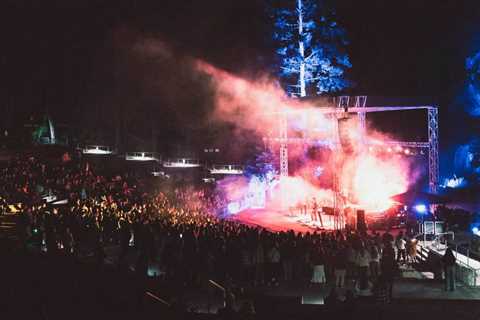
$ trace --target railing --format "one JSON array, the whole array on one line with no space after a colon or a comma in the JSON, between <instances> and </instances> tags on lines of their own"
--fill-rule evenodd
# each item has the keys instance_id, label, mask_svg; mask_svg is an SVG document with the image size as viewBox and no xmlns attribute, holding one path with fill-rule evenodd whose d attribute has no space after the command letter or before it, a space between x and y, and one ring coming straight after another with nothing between
<instances>
[{"instance_id":1,"label":"railing","mask_svg":"<svg viewBox=\"0 0 480 320\"><path fill-rule=\"evenodd\" d=\"M165 300L159 297L148 291L146 291L145 294L153 299L153 300L163 304L164 305L168 307L172 306L169 304L171 303L169 303Z\"/></svg>"},{"instance_id":2,"label":"railing","mask_svg":"<svg viewBox=\"0 0 480 320\"><path fill-rule=\"evenodd\" d=\"M82 149L82 153L87 154L113 154L113 149L107 146L95 145L87 145L86 147Z\"/></svg>"},{"instance_id":3,"label":"railing","mask_svg":"<svg viewBox=\"0 0 480 320\"><path fill-rule=\"evenodd\" d=\"M215 281L210 279L209 281L208 279L208 284L215 288L220 290L222 292L223 296L223 306L221 307L225 307L226 305L226 289ZM208 312L211 313L211 306L212 304L210 299L210 295L208 295Z\"/></svg>"},{"instance_id":4,"label":"railing","mask_svg":"<svg viewBox=\"0 0 480 320\"><path fill-rule=\"evenodd\" d=\"M435 234L435 236L433 240L433 246L437 249L442 250L446 250L446 249L448 246L448 239L442 243L442 240L445 240L444 236L447 235L451 235L452 237L452 242L454 239L454 232L450 232L452 231L448 232L440 233ZM442 249L441 247L443 244L444 248Z\"/></svg>"},{"instance_id":5,"label":"railing","mask_svg":"<svg viewBox=\"0 0 480 320\"><path fill-rule=\"evenodd\" d=\"M470 257L470 251L468 248L463 250L461 246L455 244L455 249L452 250L455 257L457 266L456 271L456 278L462 282L469 286L476 287L480 285L480 262L471 258ZM433 240L429 241L420 241L417 245L417 254L421 260L426 259L432 253L439 258L443 256L444 252L448 246L446 243L442 248L442 236L447 235L452 235L452 241L454 236L453 232L444 232L446 233L441 233L434 236ZM423 234L420 234L415 237L424 236Z\"/></svg>"},{"instance_id":6,"label":"railing","mask_svg":"<svg viewBox=\"0 0 480 320\"><path fill-rule=\"evenodd\" d=\"M244 169L243 170L243 166L237 165L213 165L209 172L212 174L242 174Z\"/></svg>"},{"instance_id":7,"label":"railing","mask_svg":"<svg viewBox=\"0 0 480 320\"><path fill-rule=\"evenodd\" d=\"M470 266L470 249L468 248L462 248L464 247L457 245L459 244L455 244L455 257L458 258L458 253L460 253L466 256L467 258L466 266ZM465 253L460 252L461 249Z\"/></svg>"},{"instance_id":8,"label":"railing","mask_svg":"<svg viewBox=\"0 0 480 320\"><path fill-rule=\"evenodd\" d=\"M159 155L157 153L149 152L130 152L125 154L125 159L131 161L159 161L160 159Z\"/></svg>"},{"instance_id":9,"label":"railing","mask_svg":"<svg viewBox=\"0 0 480 320\"><path fill-rule=\"evenodd\" d=\"M171 167L184 168L199 167L201 166L199 160L195 159L184 158L180 158L178 159L169 159L163 163L164 167Z\"/></svg>"}]
</instances>

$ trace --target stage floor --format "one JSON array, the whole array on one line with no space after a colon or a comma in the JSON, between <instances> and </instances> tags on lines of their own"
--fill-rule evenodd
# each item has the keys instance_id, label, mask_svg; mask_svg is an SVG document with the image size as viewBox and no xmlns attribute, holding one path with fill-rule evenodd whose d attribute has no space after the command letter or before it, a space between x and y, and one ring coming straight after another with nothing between
<instances>
[{"instance_id":1,"label":"stage floor","mask_svg":"<svg viewBox=\"0 0 480 320\"><path fill-rule=\"evenodd\" d=\"M259 226L272 231L287 231L291 230L302 233L326 230L335 230L334 223L334 216L330 215L322 215L323 227L321 225L318 221L311 221L310 214L306 216L295 213L294 215L287 210L265 209L249 209L229 216L229 219L237 221L249 225Z\"/></svg>"}]
</instances>

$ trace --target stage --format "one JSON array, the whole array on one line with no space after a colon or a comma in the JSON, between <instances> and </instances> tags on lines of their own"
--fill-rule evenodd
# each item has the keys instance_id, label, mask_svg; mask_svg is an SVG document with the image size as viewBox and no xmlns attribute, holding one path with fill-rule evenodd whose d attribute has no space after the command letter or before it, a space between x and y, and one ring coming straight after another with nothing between
<instances>
[{"instance_id":1,"label":"stage","mask_svg":"<svg viewBox=\"0 0 480 320\"><path fill-rule=\"evenodd\" d=\"M244 224L255 226L259 226L274 232L291 230L302 233L327 230L329 231L335 230L334 216L330 215L322 214L323 228L319 221L311 221L310 213L303 215L297 210L291 212L287 210L271 209L248 209L237 213L229 215L228 219L240 222Z\"/></svg>"}]
</instances>

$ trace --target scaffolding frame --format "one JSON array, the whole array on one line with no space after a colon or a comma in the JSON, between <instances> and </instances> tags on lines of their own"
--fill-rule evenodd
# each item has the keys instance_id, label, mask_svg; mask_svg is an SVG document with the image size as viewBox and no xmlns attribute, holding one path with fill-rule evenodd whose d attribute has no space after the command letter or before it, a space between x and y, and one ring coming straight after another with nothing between
<instances>
[{"instance_id":1,"label":"scaffolding frame","mask_svg":"<svg viewBox=\"0 0 480 320\"><path fill-rule=\"evenodd\" d=\"M431 193L436 193L438 189L439 179L439 138L438 107L434 106L366 106L367 96L356 96L354 100L354 107L349 107L350 101L350 97L346 96L340 96L335 99L336 105L328 107L321 107L315 108L316 111L325 114L334 116L337 120L342 117L346 117L350 114L357 113L359 119L359 123L361 135L361 141L365 144L374 144L366 139L366 114L372 112L404 111L411 110L426 109L428 113L428 141L384 141L384 145L414 148L423 148L428 149L428 159L429 189ZM308 109L298 109L296 110L281 111L270 114L280 116L278 132L280 133L278 137L269 136L264 138L265 145L272 150L275 143L280 144L280 177L284 177L288 176L288 144L301 144L308 145L319 142L319 140L310 138L305 134L300 138L288 138L288 115L295 114L301 114L305 118L305 114ZM339 143L338 130L338 121L334 121L334 143L337 147Z\"/></svg>"}]
</instances>

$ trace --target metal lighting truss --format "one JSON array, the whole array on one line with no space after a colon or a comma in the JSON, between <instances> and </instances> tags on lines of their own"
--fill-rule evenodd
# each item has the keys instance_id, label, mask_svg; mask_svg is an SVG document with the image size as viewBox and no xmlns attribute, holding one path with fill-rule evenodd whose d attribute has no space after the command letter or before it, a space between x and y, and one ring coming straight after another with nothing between
<instances>
[{"instance_id":1,"label":"metal lighting truss","mask_svg":"<svg viewBox=\"0 0 480 320\"><path fill-rule=\"evenodd\" d=\"M354 107L349 108L349 96L342 96L337 98L337 103L336 107L321 107L315 108L316 111L325 114L331 115L337 118L346 117L350 113L357 113L359 118L359 123L362 136L362 141L366 144L375 144L374 142L365 140L366 132L366 124L365 126L366 113L373 112L402 111L409 110L426 109L428 113L428 142L408 141L384 141L382 144L395 147L428 148L429 191L433 193L437 192L439 180L438 114L438 108L434 106L395 106L373 107L366 107L366 96L356 96ZM271 113L279 116L279 137L273 137L271 136L263 138L267 146L272 147L274 143L280 143L280 177L288 176L288 144L303 144L324 143L328 146L329 142L322 141L310 138L303 134L303 138L288 138L288 115L305 113L306 109L283 111ZM334 133L334 140L330 144L338 145L338 133Z\"/></svg>"}]
</instances>

